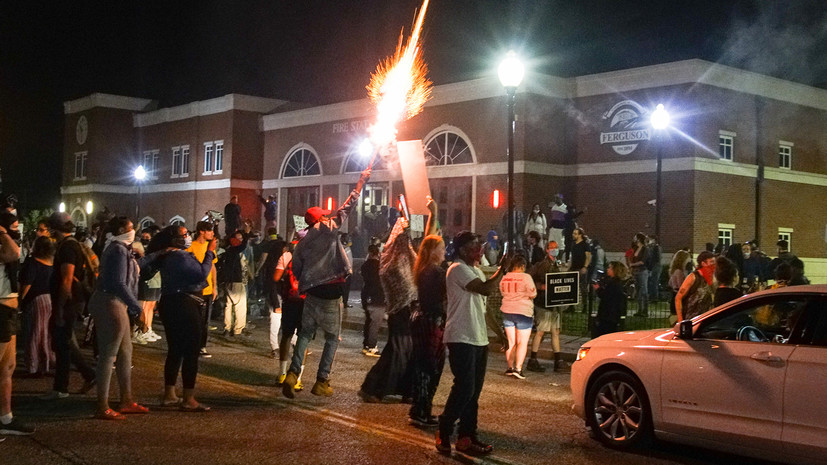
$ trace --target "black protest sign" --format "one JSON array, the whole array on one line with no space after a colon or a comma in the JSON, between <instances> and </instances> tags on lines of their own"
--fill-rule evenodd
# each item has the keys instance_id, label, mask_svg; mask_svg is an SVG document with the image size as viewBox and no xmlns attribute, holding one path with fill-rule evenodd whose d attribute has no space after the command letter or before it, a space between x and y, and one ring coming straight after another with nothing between
<instances>
[{"instance_id":1,"label":"black protest sign","mask_svg":"<svg viewBox=\"0 0 827 465\"><path fill-rule=\"evenodd\" d=\"M580 276L578 272L561 272L557 273L548 273L545 280L546 286L545 307L549 307L573 305L579 304L580 293L578 293Z\"/></svg>"}]
</instances>

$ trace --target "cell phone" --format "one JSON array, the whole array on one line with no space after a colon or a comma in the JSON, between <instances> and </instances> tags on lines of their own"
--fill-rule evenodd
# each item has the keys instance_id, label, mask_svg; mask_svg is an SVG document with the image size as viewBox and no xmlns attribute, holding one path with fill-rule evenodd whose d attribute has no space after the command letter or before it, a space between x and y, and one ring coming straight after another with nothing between
<instances>
[{"instance_id":1,"label":"cell phone","mask_svg":"<svg viewBox=\"0 0 827 465\"><path fill-rule=\"evenodd\" d=\"M403 214L405 218L409 221L410 221L410 216L404 194L399 194L399 203Z\"/></svg>"},{"instance_id":2,"label":"cell phone","mask_svg":"<svg viewBox=\"0 0 827 465\"><path fill-rule=\"evenodd\" d=\"M509 244L511 244L507 241L506 241L503 246L503 256L505 256L508 254Z\"/></svg>"}]
</instances>

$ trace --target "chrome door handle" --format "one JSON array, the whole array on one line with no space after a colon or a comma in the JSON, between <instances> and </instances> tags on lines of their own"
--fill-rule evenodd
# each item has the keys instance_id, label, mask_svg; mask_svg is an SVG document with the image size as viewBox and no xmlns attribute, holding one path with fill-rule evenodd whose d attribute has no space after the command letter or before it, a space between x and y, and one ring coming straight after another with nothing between
<instances>
[{"instance_id":1,"label":"chrome door handle","mask_svg":"<svg viewBox=\"0 0 827 465\"><path fill-rule=\"evenodd\" d=\"M782 358L778 356L774 355L770 352L759 352L751 355L750 358L754 360L768 362L782 362Z\"/></svg>"}]
</instances>

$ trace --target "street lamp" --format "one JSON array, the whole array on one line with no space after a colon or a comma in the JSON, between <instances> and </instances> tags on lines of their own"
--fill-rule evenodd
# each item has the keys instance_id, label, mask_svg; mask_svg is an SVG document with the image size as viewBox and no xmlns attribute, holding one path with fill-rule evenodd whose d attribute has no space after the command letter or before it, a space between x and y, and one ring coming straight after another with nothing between
<instances>
[{"instance_id":1,"label":"street lamp","mask_svg":"<svg viewBox=\"0 0 827 465\"><path fill-rule=\"evenodd\" d=\"M656 191L655 214L655 234L658 241L662 241L661 234L662 191L662 155L664 142L663 139L663 131L669 127L670 121L669 112L665 109L663 104L658 104L654 112L651 113L650 122L652 128L656 130L658 139L657 154L656 177Z\"/></svg>"},{"instance_id":2,"label":"street lamp","mask_svg":"<svg viewBox=\"0 0 827 465\"><path fill-rule=\"evenodd\" d=\"M514 213L515 204L513 182L514 184L514 149L515 115L516 91L524 76L524 68L514 51L509 51L498 69L499 79L506 91L507 97L508 119L508 137L507 158L508 166L507 189L508 214L507 227L507 241L510 250L514 251L515 243L515 236Z\"/></svg>"},{"instance_id":3,"label":"street lamp","mask_svg":"<svg viewBox=\"0 0 827 465\"><path fill-rule=\"evenodd\" d=\"M138 192L138 196L136 204L136 208L135 221L140 221L140 208L142 189L142 183L146 176L146 171L142 165L140 165L133 171L133 176L137 183Z\"/></svg>"},{"instance_id":4,"label":"street lamp","mask_svg":"<svg viewBox=\"0 0 827 465\"><path fill-rule=\"evenodd\" d=\"M88 215L91 215L94 209L94 205L92 201L90 200L86 202L85 209L85 210Z\"/></svg>"}]
</instances>

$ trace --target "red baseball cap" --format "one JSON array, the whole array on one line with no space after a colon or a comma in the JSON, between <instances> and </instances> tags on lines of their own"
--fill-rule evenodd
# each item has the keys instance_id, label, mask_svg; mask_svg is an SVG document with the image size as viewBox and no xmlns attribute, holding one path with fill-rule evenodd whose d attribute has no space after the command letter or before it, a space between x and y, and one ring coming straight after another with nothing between
<instances>
[{"instance_id":1,"label":"red baseball cap","mask_svg":"<svg viewBox=\"0 0 827 465\"><path fill-rule=\"evenodd\" d=\"M308 226L311 226L318 222L322 216L329 215L331 211L323 209L317 206L309 208L306 212L304 217L306 222Z\"/></svg>"}]
</instances>

